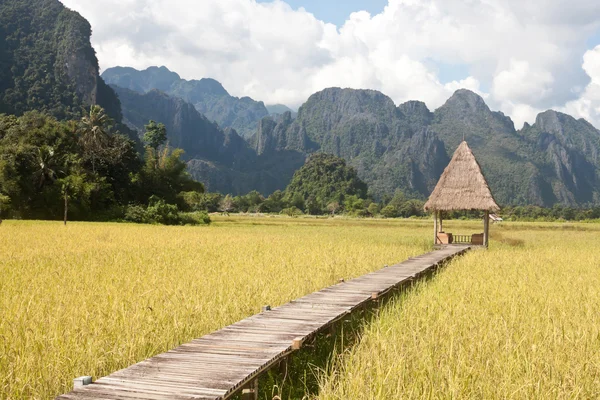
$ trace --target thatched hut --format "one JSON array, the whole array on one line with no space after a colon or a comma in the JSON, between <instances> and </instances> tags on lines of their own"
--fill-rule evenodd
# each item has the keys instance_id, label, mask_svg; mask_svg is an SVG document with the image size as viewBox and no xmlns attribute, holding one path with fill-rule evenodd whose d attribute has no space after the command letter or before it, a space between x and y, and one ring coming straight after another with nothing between
<instances>
[{"instance_id":1,"label":"thatched hut","mask_svg":"<svg viewBox=\"0 0 600 400\"><path fill-rule=\"evenodd\" d=\"M489 212L498 212L500 208L495 201L479 165L466 141L463 141L457 149L424 207L426 211L432 211L434 218L434 245L451 244L468 244L488 246L489 232ZM470 236L454 236L443 231L443 224L442 213L457 210L478 210L484 212L484 233Z\"/></svg>"}]
</instances>

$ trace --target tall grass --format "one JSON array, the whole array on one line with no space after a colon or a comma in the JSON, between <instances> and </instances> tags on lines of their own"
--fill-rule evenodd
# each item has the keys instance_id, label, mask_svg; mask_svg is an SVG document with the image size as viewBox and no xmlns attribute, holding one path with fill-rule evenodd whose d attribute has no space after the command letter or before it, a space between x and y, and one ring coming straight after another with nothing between
<instances>
[{"instance_id":1,"label":"tall grass","mask_svg":"<svg viewBox=\"0 0 600 400\"><path fill-rule=\"evenodd\" d=\"M421 221L410 222L265 218L218 218L210 227L171 227L122 224L71 223L65 227L55 222L25 222L5 221L0 228L0 399L49 398L71 389L73 378L82 375L102 376L256 313L267 303L275 306L335 283L341 278L352 278L423 252L429 248L430 225Z\"/></svg>"},{"instance_id":2,"label":"tall grass","mask_svg":"<svg viewBox=\"0 0 600 400\"><path fill-rule=\"evenodd\" d=\"M365 329L360 343L337 359L322 380L319 399L600 399L600 251L597 246L600 234L598 226L566 224L506 224L494 228L490 251L474 251L454 261L431 280L420 283L404 296L383 309L378 320ZM461 227L451 222L449 232Z\"/></svg>"}]
</instances>

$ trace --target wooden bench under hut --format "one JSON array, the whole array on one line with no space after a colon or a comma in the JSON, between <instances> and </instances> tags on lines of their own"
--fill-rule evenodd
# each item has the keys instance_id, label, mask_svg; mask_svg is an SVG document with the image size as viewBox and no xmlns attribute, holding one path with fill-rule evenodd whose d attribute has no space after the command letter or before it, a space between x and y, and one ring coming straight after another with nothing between
<instances>
[{"instance_id":1,"label":"wooden bench under hut","mask_svg":"<svg viewBox=\"0 0 600 400\"><path fill-rule=\"evenodd\" d=\"M463 244L478 245L487 247L489 242L489 227L490 213L498 212L500 208L494 199L486 180L476 159L466 141L463 141L457 149L424 207L426 211L432 211L434 220L434 245L439 246L457 244ZM483 211L484 232L472 235L454 235L443 230L443 222L442 213L453 211L473 211L471 210Z\"/></svg>"}]
</instances>

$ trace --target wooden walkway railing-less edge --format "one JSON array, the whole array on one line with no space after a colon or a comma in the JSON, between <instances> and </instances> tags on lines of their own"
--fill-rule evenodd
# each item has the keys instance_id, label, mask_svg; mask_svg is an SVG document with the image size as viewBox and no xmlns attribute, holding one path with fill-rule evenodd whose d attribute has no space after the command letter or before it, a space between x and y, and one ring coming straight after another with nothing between
<instances>
[{"instance_id":1,"label":"wooden walkway railing-less edge","mask_svg":"<svg viewBox=\"0 0 600 400\"><path fill-rule=\"evenodd\" d=\"M358 308L447 261L452 258L469 250L470 246L452 246L412 258L399 264L327 288L268 311L255 315L215 332L97 380L94 384L80 378L78 387L71 392L56 398L62 400L106 399L119 400L143 399L158 400L168 399L177 400L209 400L227 399L244 388L249 391L255 390L258 377L296 350L307 340Z\"/></svg>"}]
</instances>

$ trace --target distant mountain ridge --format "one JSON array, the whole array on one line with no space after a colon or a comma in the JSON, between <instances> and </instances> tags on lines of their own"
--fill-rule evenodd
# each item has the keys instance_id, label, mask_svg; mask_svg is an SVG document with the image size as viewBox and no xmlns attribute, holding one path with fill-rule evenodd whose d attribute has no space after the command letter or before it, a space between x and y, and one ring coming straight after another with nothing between
<instances>
[{"instance_id":1,"label":"distant mountain ridge","mask_svg":"<svg viewBox=\"0 0 600 400\"><path fill-rule=\"evenodd\" d=\"M275 104L273 105L266 105L266 107L268 111L271 116L277 116L282 115L286 112L290 112L293 118L297 117L297 112L293 110L285 105L281 104Z\"/></svg>"},{"instance_id":2,"label":"distant mountain ridge","mask_svg":"<svg viewBox=\"0 0 600 400\"><path fill-rule=\"evenodd\" d=\"M243 136L247 137L253 134L259 121L270 114L263 102L256 101L248 97L239 98L231 96L219 82L213 79L189 80L183 79L176 73L164 67L150 67L142 71L127 67L118 67L110 68L103 72L102 77L109 85L114 85L144 94L154 89L160 90L171 96L180 98L193 105L196 109L210 120L218 123L221 128L233 128Z\"/></svg>"},{"instance_id":3,"label":"distant mountain ridge","mask_svg":"<svg viewBox=\"0 0 600 400\"><path fill-rule=\"evenodd\" d=\"M464 89L459 90L442 106L432 113L422 102L412 101L396 106L390 98L377 91L330 88L312 95L300 109L295 121L288 112L278 122L268 118L263 120L251 142L258 154L268 154L283 150L290 150L308 153L318 151L330 153L344 158L359 171L359 176L366 181L375 195L380 197L399 188L413 195L427 197L464 135L482 166L496 199L502 204L536 204L548 206L558 203L568 205L600 203L599 175L600 131L584 120L579 120L552 110L539 115L535 124L517 132L511 119L500 112L492 112L479 95Z\"/></svg>"},{"instance_id":4,"label":"distant mountain ridge","mask_svg":"<svg viewBox=\"0 0 600 400\"><path fill-rule=\"evenodd\" d=\"M246 142L233 130L224 130L209 121L188 103L155 90L140 96L138 92L126 91L115 86L123 104L125 119L139 130L148 118L167 123L171 143L186 150L190 169L194 176L215 190L237 193L257 189L266 194L286 186L293 173L308 155L317 152L331 153L347 160L368 184L373 195L378 199L400 189L410 196L426 198L432 190L457 146L465 136L480 163L498 202L507 205L534 204L548 206L555 204L579 205L600 203L600 131L584 120L577 120L565 114L550 110L540 114L535 123L517 131L511 119L500 112L492 112L480 96L468 90L460 89L443 105L432 113L423 102L410 101L397 106L388 96L373 90L329 88L313 94L301 108L295 118L289 110L258 120L255 132ZM224 93L217 81L204 80L194 84L214 93ZM172 86L173 74L164 69L165 79L151 78L152 84L163 81L163 88ZM138 86L140 93L149 86Z\"/></svg>"},{"instance_id":5,"label":"distant mountain ridge","mask_svg":"<svg viewBox=\"0 0 600 400\"><path fill-rule=\"evenodd\" d=\"M144 130L144 126L150 119L166 124L169 145L185 150L184 158L187 162L189 171L195 179L204 183L208 190L228 193L243 194L256 190L265 193L270 193L287 185L296 170L304 164L305 156L297 152L282 151L268 157L257 154L241 136L232 128L222 129L197 111L193 105L179 98L170 96L158 90L152 90L144 94L116 86L112 86L120 98L123 109L124 122L142 137Z\"/></svg>"}]
</instances>

